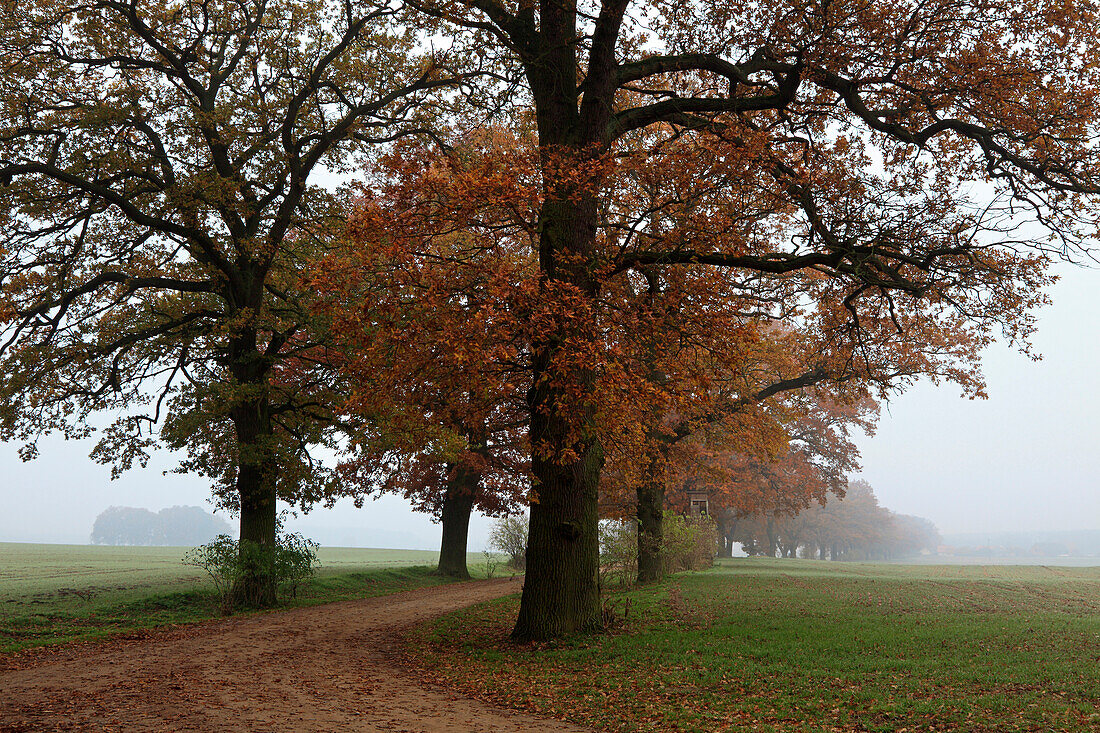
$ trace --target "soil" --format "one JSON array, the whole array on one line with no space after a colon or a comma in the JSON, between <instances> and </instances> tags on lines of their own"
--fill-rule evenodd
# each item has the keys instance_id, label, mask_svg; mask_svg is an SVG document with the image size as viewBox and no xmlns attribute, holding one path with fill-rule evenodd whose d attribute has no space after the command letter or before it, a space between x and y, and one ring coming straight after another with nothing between
<instances>
[{"instance_id":1,"label":"soil","mask_svg":"<svg viewBox=\"0 0 1100 733\"><path fill-rule=\"evenodd\" d=\"M406 627L462 607L519 591L521 580L504 579L446 585L375 598L195 624L121 641L61 647L25 657L0 659L0 710L0 733L39 731L319 731L385 731L389 733L438 733L583 731L587 729L495 708L411 678L399 661L400 633Z\"/></svg>"}]
</instances>

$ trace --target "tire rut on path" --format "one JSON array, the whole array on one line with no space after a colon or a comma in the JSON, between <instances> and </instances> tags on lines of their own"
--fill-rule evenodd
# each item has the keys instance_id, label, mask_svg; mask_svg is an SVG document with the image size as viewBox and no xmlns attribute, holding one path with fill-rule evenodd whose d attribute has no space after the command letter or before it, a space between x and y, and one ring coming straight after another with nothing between
<instances>
[{"instance_id":1,"label":"tire rut on path","mask_svg":"<svg viewBox=\"0 0 1100 733\"><path fill-rule=\"evenodd\" d=\"M65 648L45 654L25 668L0 671L0 733L40 731L189 731L210 732L385 731L389 733L529 733L552 731L580 733L589 729L500 709L416 681L392 659L398 630L450 611L519 591L518 578L453 584L380 597L197 624L135 640Z\"/></svg>"}]
</instances>

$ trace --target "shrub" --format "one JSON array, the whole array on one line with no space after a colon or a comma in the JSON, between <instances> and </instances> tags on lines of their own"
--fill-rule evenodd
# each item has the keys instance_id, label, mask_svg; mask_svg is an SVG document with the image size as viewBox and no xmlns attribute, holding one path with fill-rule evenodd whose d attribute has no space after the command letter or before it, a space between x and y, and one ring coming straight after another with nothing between
<instances>
[{"instance_id":1,"label":"shrub","mask_svg":"<svg viewBox=\"0 0 1100 733\"><path fill-rule=\"evenodd\" d=\"M230 591L240 574L240 552L237 541L232 537L222 534L207 544L196 547L188 551L183 558L183 563L203 569L212 579L218 596L224 602L229 596Z\"/></svg>"},{"instance_id":2,"label":"shrub","mask_svg":"<svg viewBox=\"0 0 1100 733\"><path fill-rule=\"evenodd\" d=\"M489 537L489 546L502 552L509 556L508 566L518 571L523 571L525 567L528 535L528 520L526 516L505 516L498 520L492 527Z\"/></svg>"},{"instance_id":3,"label":"shrub","mask_svg":"<svg viewBox=\"0 0 1100 733\"><path fill-rule=\"evenodd\" d=\"M710 566L717 552L719 537L716 525L707 515L684 516L665 511L661 553L665 574L687 570L699 570Z\"/></svg>"},{"instance_id":4,"label":"shrub","mask_svg":"<svg viewBox=\"0 0 1100 733\"><path fill-rule=\"evenodd\" d=\"M185 554L183 562L203 569L212 579L224 611L232 612L232 592L239 579L262 574L269 570L273 574L277 589L285 597L296 597L301 584L311 578L319 564L316 552L318 544L296 533L278 535L275 547L270 547L247 541L238 542L228 535L220 535L211 542L192 549Z\"/></svg>"},{"instance_id":5,"label":"shrub","mask_svg":"<svg viewBox=\"0 0 1100 733\"><path fill-rule=\"evenodd\" d=\"M501 557L487 549L483 551L484 563L487 578L491 580L494 576L501 563Z\"/></svg>"},{"instance_id":6,"label":"shrub","mask_svg":"<svg viewBox=\"0 0 1100 733\"><path fill-rule=\"evenodd\" d=\"M617 581L621 586L633 583L637 576L637 530L635 521L604 520L600 524L600 568L601 578L606 582Z\"/></svg>"},{"instance_id":7,"label":"shrub","mask_svg":"<svg viewBox=\"0 0 1100 733\"><path fill-rule=\"evenodd\" d=\"M684 516L671 512L665 512L663 523L663 536L661 544L662 572L666 574L688 570L699 570L710 566L718 550L719 536L716 524L707 516ZM622 585L632 584L638 575L637 528L635 521L604 520L600 525L600 566L601 578L606 582L617 582Z\"/></svg>"},{"instance_id":8,"label":"shrub","mask_svg":"<svg viewBox=\"0 0 1100 733\"><path fill-rule=\"evenodd\" d=\"M312 578L320 564L316 552L319 544L306 538L299 533L292 533L279 536L274 554L274 565L276 582L280 590L295 598L300 585Z\"/></svg>"}]
</instances>

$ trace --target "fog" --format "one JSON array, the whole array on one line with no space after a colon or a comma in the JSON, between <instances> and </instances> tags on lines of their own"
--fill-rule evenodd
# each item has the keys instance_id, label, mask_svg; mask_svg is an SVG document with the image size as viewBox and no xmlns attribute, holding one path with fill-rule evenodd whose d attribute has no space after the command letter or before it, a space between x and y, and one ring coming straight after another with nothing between
<instances>
[{"instance_id":1,"label":"fog","mask_svg":"<svg viewBox=\"0 0 1100 733\"><path fill-rule=\"evenodd\" d=\"M1064 265L1056 269L1063 279L1051 290L1053 304L1042 310L1034 345L1043 358L1037 363L1002 344L988 349L984 357L989 400L962 400L956 387L921 384L885 405L876 435L858 441L863 456L861 477L873 485L882 504L896 511L930 518L944 533L1046 530L1100 529L1100 425L1100 383L1096 380L1100 356L1100 271Z\"/></svg>"},{"instance_id":2,"label":"fog","mask_svg":"<svg viewBox=\"0 0 1100 733\"><path fill-rule=\"evenodd\" d=\"M984 357L990 399L974 401L960 398L957 387L921 384L885 405L876 435L857 440L863 455L861 476L873 485L881 504L896 511L930 518L944 533L1100 529L1100 452L1097 448L1100 395L1096 372L1100 357L1100 272L1061 265L1063 280L1052 289L1053 305L1043 310L1034 344L1044 358L1036 363L1003 344L990 348ZM91 445L46 439L39 460L21 464L14 445L0 445L0 498L7 510L0 514L0 541L87 543L95 517L111 504L156 510L175 505L208 505L209 488L197 477L161 474L174 464L168 456L158 456L147 469L134 471L112 483L108 469L86 458ZM357 509L349 502L287 520L287 526L330 546L347 546L437 549L441 529L426 516L412 512L400 498L385 497ZM471 521L470 550L484 548L490 520L477 516Z\"/></svg>"}]
</instances>

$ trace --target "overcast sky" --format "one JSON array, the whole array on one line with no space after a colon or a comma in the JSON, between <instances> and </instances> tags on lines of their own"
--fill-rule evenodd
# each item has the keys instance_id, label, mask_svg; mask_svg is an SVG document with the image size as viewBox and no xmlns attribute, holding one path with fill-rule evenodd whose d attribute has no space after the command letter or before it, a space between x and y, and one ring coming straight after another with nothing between
<instances>
[{"instance_id":1,"label":"overcast sky","mask_svg":"<svg viewBox=\"0 0 1100 733\"><path fill-rule=\"evenodd\" d=\"M960 397L957 387L919 385L885 406L876 435L859 441L863 459L862 476L874 486L882 504L896 511L931 518L943 532L986 532L1034 529L1100 529L1100 380L1100 271L1064 265L1056 269L1063 279L1051 290L1053 304L1042 310L1034 345L1044 358L1036 362L1003 345L988 349L983 359L990 399L969 401Z\"/></svg>"},{"instance_id":2,"label":"overcast sky","mask_svg":"<svg viewBox=\"0 0 1100 733\"><path fill-rule=\"evenodd\" d=\"M859 440L863 456L862 476L874 486L882 504L896 511L928 517L945 533L1073 529L1100 529L1100 382L1100 271L1061 266L1063 280L1052 290L1053 305L1042 312L1035 345L1045 358L1036 363L1004 346L992 347L985 356L990 398L984 401L966 401L953 386L919 385L885 406L876 436ZM96 514L112 504L157 509L179 504L207 506L208 489L199 478L160 474L173 464L167 458L112 483L108 469L87 459L88 445L46 440L40 460L21 464L14 445L0 445L0 499L6 510L0 514L0 541L86 543ZM439 528L425 516L413 513L401 500L389 496L357 510L348 503L289 521L288 526L331 546L438 548ZM470 550L484 548L489 521L476 517L471 526Z\"/></svg>"}]
</instances>

